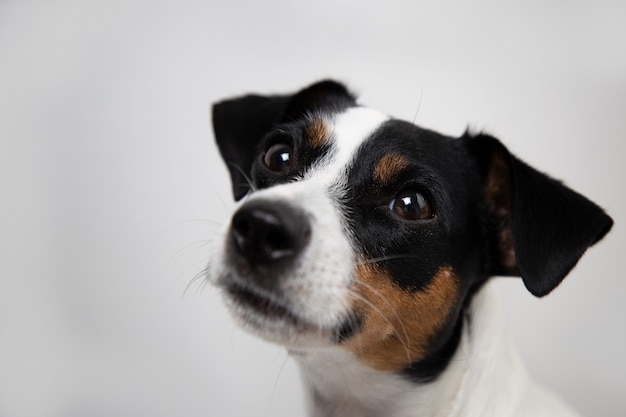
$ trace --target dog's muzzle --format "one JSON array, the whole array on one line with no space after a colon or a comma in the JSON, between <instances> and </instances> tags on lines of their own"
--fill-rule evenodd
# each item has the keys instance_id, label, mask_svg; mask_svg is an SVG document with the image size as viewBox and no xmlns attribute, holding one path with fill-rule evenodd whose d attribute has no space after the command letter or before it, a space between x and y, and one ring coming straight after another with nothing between
<instances>
[{"instance_id":1,"label":"dog's muzzle","mask_svg":"<svg viewBox=\"0 0 626 417\"><path fill-rule=\"evenodd\" d=\"M354 270L352 247L341 232L342 225L331 201L310 190L295 183L281 187L281 193L262 190L247 199L234 214L215 253L215 262L210 264L210 276L222 290L229 310L242 326L265 339L295 349L307 349L334 344L344 332L344 323L350 318L351 292L350 285Z\"/></svg>"}]
</instances>

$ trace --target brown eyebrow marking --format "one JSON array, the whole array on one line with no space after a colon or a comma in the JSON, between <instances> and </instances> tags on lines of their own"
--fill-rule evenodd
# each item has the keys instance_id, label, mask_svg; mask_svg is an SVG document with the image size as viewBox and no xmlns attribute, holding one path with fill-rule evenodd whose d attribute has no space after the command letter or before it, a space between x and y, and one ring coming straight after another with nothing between
<instances>
[{"instance_id":1,"label":"brown eyebrow marking","mask_svg":"<svg viewBox=\"0 0 626 417\"><path fill-rule=\"evenodd\" d=\"M331 131L328 125L323 119L319 118L313 118L305 128L305 133L308 144L314 148L320 148L326 144L329 140L331 135Z\"/></svg>"},{"instance_id":2,"label":"brown eyebrow marking","mask_svg":"<svg viewBox=\"0 0 626 417\"><path fill-rule=\"evenodd\" d=\"M341 344L342 347L354 353L361 362L377 370L389 372L397 372L425 357L431 337L435 335L447 321L456 307L459 291L458 281L451 267L445 266L440 268L426 287L418 291L413 291L400 288L384 269L370 265L358 266L352 306L355 312L363 314L364 318L360 331Z\"/></svg>"},{"instance_id":3,"label":"brown eyebrow marking","mask_svg":"<svg viewBox=\"0 0 626 417\"><path fill-rule=\"evenodd\" d=\"M374 181L384 184L389 183L403 170L409 166L409 160L405 157L401 155L392 153L383 156L376 165L373 172L373 177Z\"/></svg>"}]
</instances>

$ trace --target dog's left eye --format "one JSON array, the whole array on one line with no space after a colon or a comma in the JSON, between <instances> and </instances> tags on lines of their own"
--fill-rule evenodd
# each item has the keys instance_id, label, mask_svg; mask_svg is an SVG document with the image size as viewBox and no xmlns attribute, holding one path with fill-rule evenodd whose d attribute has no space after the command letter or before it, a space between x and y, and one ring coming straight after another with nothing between
<instances>
[{"instance_id":1,"label":"dog's left eye","mask_svg":"<svg viewBox=\"0 0 626 417\"><path fill-rule=\"evenodd\" d=\"M291 170L293 166L293 148L289 144L283 143L278 143L269 147L266 152L262 156L262 160L265 166L272 171L277 172L283 172Z\"/></svg>"},{"instance_id":2,"label":"dog's left eye","mask_svg":"<svg viewBox=\"0 0 626 417\"><path fill-rule=\"evenodd\" d=\"M430 203L420 191L410 188L404 190L397 194L390 204L388 208L401 217L408 220L423 220L433 218L433 212Z\"/></svg>"}]
</instances>

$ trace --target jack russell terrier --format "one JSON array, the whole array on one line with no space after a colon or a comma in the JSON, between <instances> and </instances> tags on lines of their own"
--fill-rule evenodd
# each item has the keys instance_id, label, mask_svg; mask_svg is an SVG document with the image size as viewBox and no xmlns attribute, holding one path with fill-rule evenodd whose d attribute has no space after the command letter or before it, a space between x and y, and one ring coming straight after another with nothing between
<instances>
[{"instance_id":1,"label":"jack russell terrier","mask_svg":"<svg viewBox=\"0 0 626 417\"><path fill-rule=\"evenodd\" d=\"M557 287L587 249L605 236L613 220L593 202L519 160L498 140L484 133L449 137L359 105L344 85L333 81L322 81L291 95L248 95L215 103L212 113L216 142L230 172L234 197L239 203L222 236L212 249L207 278L222 291L228 308L241 326L266 340L283 345L300 366L309 391L309 416L453 417L562 417L576 414L553 395L534 384L525 371L507 333L507 327L490 282L490 276L520 276L527 290L541 298Z\"/></svg>"}]
</instances>

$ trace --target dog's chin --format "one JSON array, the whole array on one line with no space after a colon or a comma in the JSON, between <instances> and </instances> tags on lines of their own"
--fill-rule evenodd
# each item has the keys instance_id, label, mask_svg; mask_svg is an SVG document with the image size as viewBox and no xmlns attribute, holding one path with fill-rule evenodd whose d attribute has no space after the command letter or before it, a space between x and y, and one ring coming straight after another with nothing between
<instances>
[{"instance_id":1,"label":"dog's chin","mask_svg":"<svg viewBox=\"0 0 626 417\"><path fill-rule=\"evenodd\" d=\"M237 285L228 285L224 290L224 294L229 311L241 327L253 334L267 341L281 345L291 349L313 349L327 346L332 343L336 330L303 318L288 303L249 288Z\"/></svg>"}]
</instances>

